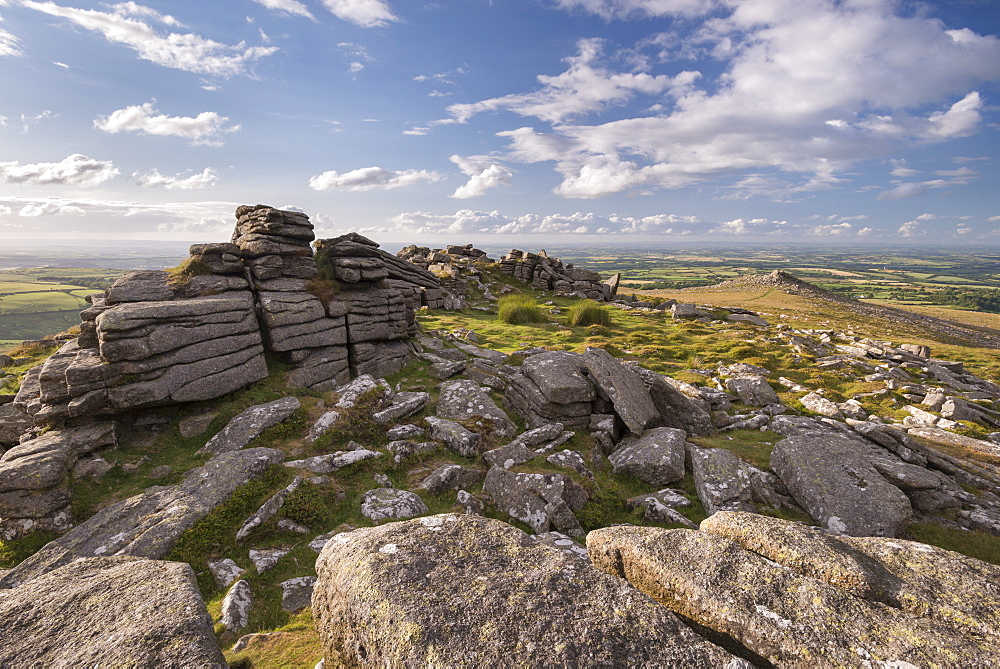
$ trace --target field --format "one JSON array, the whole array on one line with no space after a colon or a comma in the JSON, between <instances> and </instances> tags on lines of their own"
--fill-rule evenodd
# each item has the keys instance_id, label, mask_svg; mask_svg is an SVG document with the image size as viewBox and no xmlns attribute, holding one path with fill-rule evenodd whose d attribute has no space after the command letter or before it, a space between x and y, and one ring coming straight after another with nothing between
<instances>
[{"instance_id":1,"label":"field","mask_svg":"<svg viewBox=\"0 0 1000 669\"><path fill-rule=\"evenodd\" d=\"M649 290L671 290L707 286L749 274L763 274L778 269L843 296L898 305L924 305L983 312L1000 313L1000 253L965 250L917 249L897 250L848 249L820 250L774 246L691 248L673 252L658 249L598 248L550 249L549 253L580 266L595 270L606 276L621 272L621 292Z\"/></svg>"},{"instance_id":2,"label":"field","mask_svg":"<svg viewBox=\"0 0 1000 669\"><path fill-rule=\"evenodd\" d=\"M87 306L85 296L91 293L102 291L122 273L116 269L100 269L47 267L34 269L9 269L0 273L0 347L30 339L36 339L65 330L79 323L79 311Z\"/></svg>"}]
</instances>

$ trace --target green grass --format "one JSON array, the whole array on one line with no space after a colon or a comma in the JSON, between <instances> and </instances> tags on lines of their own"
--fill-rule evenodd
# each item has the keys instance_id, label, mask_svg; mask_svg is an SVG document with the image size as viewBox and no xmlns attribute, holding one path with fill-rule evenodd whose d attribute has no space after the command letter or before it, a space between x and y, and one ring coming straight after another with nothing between
<instances>
[{"instance_id":1,"label":"green grass","mask_svg":"<svg viewBox=\"0 0 1000 669\"><path fill-rule=\"evenodd\" d=\"M784 437L779 434L769 431L749 430L733 430L733 431L706 436L689 437L688 440L704 448L722 448L732 451L745 461L763 470L768 470L771 453L775 444Z\"/></svg>"},{"instance_id":2,"label":"green grass","mask_svg":"<svg viewBox=\"0 0 1000 669\"><path fill-rule=\"evenodd\" d=\"M570 326L589 326L594 325L603 326L607 326L611 324L611 315L607 308L601 306L595 303L587 301L580 301L570 307L567 313L567 321Z\"/></svg>"},{"instance_id":3,"label":"green grass","mask_svg":"<svg viewBox=\"0 0 1000 669\"><path fill-rule=\"evenodd\" d=\"M501 297L498 302L497 318L500 322L512 325L520 325L546 322L547 318L542 312L534 298L526 295L515 294Z\"/></svg>"},{"instance_id":4,"label":"green grass","mask_svg":"<svg viewBox=\"0 0 1000 669\"><path fill-rule=\"evenodd\" d=\"M997 536L980 531L955 529L935 523L911 523L907 529L907 536L903 537L960 553L990 563L1000 565L1000 541Z\"/></svg>"}]
</instances>

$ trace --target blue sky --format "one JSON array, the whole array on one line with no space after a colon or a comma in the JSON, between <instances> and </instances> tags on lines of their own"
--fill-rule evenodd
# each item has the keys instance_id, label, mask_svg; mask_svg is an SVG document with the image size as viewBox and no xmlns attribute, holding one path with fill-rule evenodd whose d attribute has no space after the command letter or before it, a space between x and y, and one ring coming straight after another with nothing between
<instances>
[{"instance_id":1,"label":"blue sky","mask_svg":"<svg viewBox=\"0 0 1000 669\"><path fill-rule=\"evenodd\" d=\"M355 229L384 242L647 243L669 244L705 240L829 244L1000 244L1000 4L995 0L957 0L929 3L877 0L273 0L94 2L77 0L0 0L0 238L222 240L231 232L235 205L259 202L306 211L324 237Z\"/></svg>"}]
</instances>

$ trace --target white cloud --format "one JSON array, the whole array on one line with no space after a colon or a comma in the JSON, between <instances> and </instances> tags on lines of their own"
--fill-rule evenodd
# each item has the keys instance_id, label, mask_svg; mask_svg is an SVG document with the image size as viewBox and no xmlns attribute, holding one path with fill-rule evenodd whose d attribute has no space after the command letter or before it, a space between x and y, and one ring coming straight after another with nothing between
<instances>
[{"instance_id":1,"label":"white cloud","mask_svg":"<svg viewBox=\"0 0 1000 669\"><path fill-rule=\"evenodd\" d=\"M384 27L390 22L397 22L401 20L394 15L388 3L383 0L323 0L323 3L332 14L341 19L363 27Z\"/></svg>"},{"instance_id":2,"label":"white cloud","mask_svg":"<svg viewBox=\"0 0 1000 669\"><path fill-rule=\"evenodd\" d=\"M309 178L309 186L315 190L340 190L353 191L386 190L409 186L422 182L434 182L444 179L445 175L431 171L419 170L390 171L377 166L358 169L343 173L335 171L327 171Z\"/></svg>"},{"instance_id":3,"label":"white cloud","mask_svg":"<svg viewBox=\"0 0 1000 669\"><path fill-rule=\"evenodd\" d=\"M207 168L199 173L194 173L190 170L173 176L162 175L155 169L143 175L137 172L132 175L140 186L153 188L160 187L170 190L191 190L208 188L215 185L219 178L218 172L211 168Z\"/></svg>"},{"instance_id":4,"label":"white cloud","mask_svg":"<svg viewBox=\"0 0 1000 669\"><path fill-rule=\"evenodd\" d=\"M140 58L164 67L195 73L227 77L246 73L254 61L277 52L277 47L249 47L244 43L227 45L190 33L169 33L164 35L136 16L152 19L169 26L180 25L171 17L162 15L154 10L132 3L126 3L114 6L110 12L64 7L48 1L24 0L23 5L49 15L66 19L83 28L100 34L111 43L126 45L137 53Z\"/></svg>"},{"instance_id":5,"label":"white cloud","mask_svg":"<svg viewBox=\"0 0 1000 669\"><path fill-rule=\"evenodd\" d=\"M134 105L118 110L107 116L103 116L94 121L94 126L109 133L130 132L162 136L176 136L189 139L194 144L201 144L217 146L222 144L221 134L239 130L240 125L226 126L228 119L214 112L203 112L195 117L176 117L160 114L153 106L153 101L139 105Z\"/></svg>"},{"instance_id":6,"label":"white cloud","mask_svg":"<svg viewBox=\"0 0 1000 669\"><path fill-rule=\"evenodd\" d=\"M11 57L22 56L23 54L18 45L20 40L14 35L8 31L0 29L0 57L9 56Z\"/></svg>"},{"instance_id":7,"label":"white cloud","mask_svg":"<svg viewBox=\"0 0 1000 669\"><path fill-rule=\"evenodd\" d=\"M50 110L44 110L39 114L32 116L23 113L20 118L22 125L22 133L27 133L32 125L36 124L43 120L59 117Z\"/></svg>"},{"instance_id":8,"label":"white cloud","mask_svg":"<svg viewBox=\"0 0 1000 669\"><path fill-rule=\"evenodd\" d=\"M904 238L911 238L924 235L926 233L921 228L921 223L915 220L911 220L902 224L897 230L897 234Z\"/></svg>"},{"instance_id":9,"label":"white cloud","mask_svg":"<svg viewBox=\"0 0 1000 669\"><path fill-rule=\"evenodd\" d=\"M58 163L38 163L22 165L18 162L0 162L0 183L44 185L91 186L100 184L117 176L119 171L111 161L97 161L81 154L73 154Z\"/></svg>"},{"instance_id":10,"label":"white cloud","mask_svg":"<svg viewBox=\"0 0 1000 669\"><path fill-rule=\"evenodd\" d=\"M982 102L978 92L973 91L954 104L946 112L934 112L928 119L931 125L928 135L941 138L963 137L971 134L978 128L981 118L979 113L982 108Z\"/></svg>"},{"instance_id":11,"label":"white cloud","mask_svg":"<svg viewBox=\"0 0 1000 669\"><path fill-rule=\"evenodd\" d=\"M597 15L606 20L636 18L676 16L695 16L710 13L717 3L713 0L556 0L556 6L561 9L570 10L578 10Z\"/></svg>"},{"instance_id":12,"label":"white cloud","mask_svg":"<svg viewBox=\"0 0 1000 669\"><path fill-rule=\"evenodd\" d=\"M597 64L597 52L587 40L564 74L540 78L542 89L449 107L453 122L462 122L483 111L506 109L553 125L549 131L529 127L498 133L510 139L507 159L525 162L553 161L563 181L553 192L568 197L599 197L621 192L683 187L732 174L758 175L767 170L806 175L801 179L748 182L733 190L737 197L761 195L785 200L797 193L843 186L854 163L899 154L899 150L969 135L982 125L983 98L971 87L1000 79L1000 37L953 29L921 12L904 17L893 0L825 1L747 0L720 4L685 43L662 40L660 61L695 55L720 60L722 75L699 79L699 73L683 73L671 79L645 72L615 73ZM582 9L609 18L697 13L692 3L562 0L560 7ZM569 125L565 119L629 100L640 92L661 96L648 114L595 125ZM904 196L917 188L906 185L891 196ZM638 67L648 66L650 59L632 59ZM900 175L911 175L907 168L896 165ZM953 100L942 111L941 99ZM925 181L924 190L938 185Z\"/></svg>"},{"instance_id":13,"label":"white cloud","mask_svg":"<svg viewBox=\"0 0 1000 669\"><path fill-rule=\"evenodd\" d=\"M76 206L60 204L53 202L48 202L41 204L27 204L18 211L18 215L22 217L34 217L60 215L66 215L83 216L86 212L81 208Z\"/></svg>"},{"instance_id":14,"label":"white cloud","mask_svg":"<svg viewBox=\"0 0 1000 669\"><path fill-rule=\"evenodd\" d=\"M427 127L422 127L416 126L402 132L402 134L406 135L415 136L424 136L428 134L430 129Z\"/></svg>"},{"instance_id":15,"label":"white cloud","mask_svg":"<svg viewBox=\"0 0 1000 669\"><path fill-rule=\"evenodd\" d=\"M466 199L483 195L488 190L495 187L509 185L514 172L508 168L490 160L479 157L464 158L458 155L452 155L450 158L451 162L455 163L463 173L470 177L469 181L458 188L450 197L458 199Z\"/></svg>"},{"instance_id":16,"label":"white cloud","mask_svg":"<svg viewBox=\"0 0 1000 669\"><path fill-rule=\"evenodd\" d=\"M578 41L578 54L565 59L569 66L565 72L554 76L540 75L536 78L543 85L539 90L522 94L513 94L469 104L457 104L447 107L453 118L445 121L464 123L478 113L505 109L523 116L532 116L554 123L562 122L568 118L599 111L608 105L623 104L639 93L654 95L673 89L680 91L691 85L697 78L697 73L683 72L675 77L663 75L652 76L646 73L630 73L614 72L595 65L603 55L604 44L602 39L592 38Z\"/></svg>"},{"instance_id":17,"label":"white cloud","mask_svg":"<svg viewBox=\"0 0 1000 669\"><path fill-rule=\"evenodd\" d=\"M8 206L2 205L0 205L0 216L10 215L8 214L12 213L12 209Z\"/></svg>"},{"instance_id":18,"label":"white cloud","mask_svg":"<svg viewBox=\"0 0 1000 669\"><path fill-rule=\"evenodd\" d=\"M269 9L275 10L294 15L302 16L310 19L315 20L314 16L310 12L307 7L297 0L253 0Z\"/></svg>"},{"instance_id":19,"label":"white cloud","mask_svg":"<svg viewBox=\"0 0 1000 669\"><path fill-rule=\"evenodd\" d=\"M348 59L348 71L352 74L356 74L361 71L366 67L366 63L376 62L375 58L371 56L367 49L363 46L358 44L347 42L337 44L337 50Z\"/></svg>"}]
</instances>

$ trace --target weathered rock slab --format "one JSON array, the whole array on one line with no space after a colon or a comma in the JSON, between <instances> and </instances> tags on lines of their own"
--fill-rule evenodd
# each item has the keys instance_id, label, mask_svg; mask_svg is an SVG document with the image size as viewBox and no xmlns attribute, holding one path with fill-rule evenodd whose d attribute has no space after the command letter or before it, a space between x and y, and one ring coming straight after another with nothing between
<instances>
[{"instance_id":1,"label":"weathered rock slab","mask_svg":"<svg viewBox=\"0 0 1000 669\"><path fill-rule=\"evenodd\" d=\"M164 667L169 666L228 667L215 639L212 623L202 599L191 567L185 564L124 557L91 557L64 566L13 590L0 592L0 665L49 667L90 666Z\"/></svg>"},{"instance_id":2,"label":"weathered rock slab","mask_svg":"<svg viewBox=\"0 0 1000 669\"><path fill-rule=\"evenodd\" d=\"M317 628L324 645L327 665L398 666L499 666L547 664L557 666L593 665L722 667L734 658L689 630L670 613L621 580L599 572L577 556L532 540L527 534L499 521L468 515L440 515L337 535L327 544L317 563L318 579L312 601Z\"/></svg>"},{"instance_id":3,"label":"weathered rock slab","mask_svg":"<svg viewBox=\"0 0 1000 669\"><path fill-rule=\"evenodd\" d=\"M288 417L301 406L297 397L286 397L268 403L254 406L247 409L235 417L218 433L209 440L199 453L222 453L242 449L267 428L279 423Z\"/></svg>"}]
</instances>

